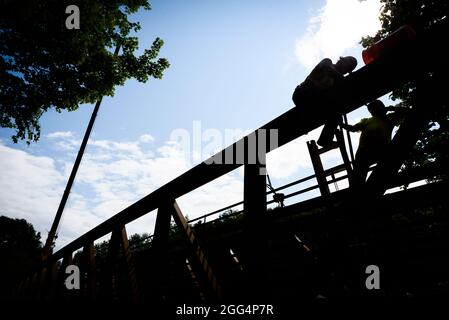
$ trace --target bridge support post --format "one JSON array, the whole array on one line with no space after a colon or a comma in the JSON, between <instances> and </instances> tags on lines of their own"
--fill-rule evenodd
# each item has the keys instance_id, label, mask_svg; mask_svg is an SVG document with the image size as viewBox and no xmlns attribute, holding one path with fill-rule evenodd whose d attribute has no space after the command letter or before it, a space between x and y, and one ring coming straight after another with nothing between
<instances>
[{"instance_id":1,"label":"bridge support post","mask_svg":"<svg viewBox=\"0 0 449 320\"><path fill-rule=\"evenodd\" d=\"M210 287L209 290L211 290L216 300L221 301L223 298L223 294L222 289L216 278L214 273L208 261L204 252L197 241L192 229L185 218L180 209L176 201L173 201L171 208L174 219L179 228L183 231L187 238L194 252L194 256L199 265L202 272Z\"/></svg>"},{"instance_id":2,"label":"bridge support post","mask_svg":"<svg viewBox=\"0 0 449 320\"><path fill-rule=\"evenodd\" d=\"M73 296L74 295L72 291L67 290L66 286L65 285L66 276L67 276L65 272L68 265L74 264L73 263L73 253L69 253L64 256L64 257L62 261L61 266L58 272L58 275L57 288L56 288L58 296L62 297L61 301L67 301L65 302L72 300Z\"/></svg>"},{"instance_id":3,"label":"bridge support post","mask_svg":"<svg viewBox=\"0 0 449 320\"><path fill-rule=\"evenodd\" d=\"M120 226L112 231L108 252L108 263L110 267L108 280L107 293L113 299L120 299L119 276L119 266L120 250L122 251L123 257L125 260L129 289L131 292L131 301L138 301L140 297L137 283L132 255L129 245L128 239L125 226Z\"/></svg>"},{"instance_id":4,"label":"bridge support post","mask_svg":"<svg viewBox=\"0 0 449 320\"><path fill-rule=\"evenodd\" d=\"M154 270L152 270L154 276L153 278L154 286L150 292L151 295L158 295L152 298L157 300L160 299L167 293L163 292L164 282L168 278L167 271L168 259L167 255L169 234L170 230L171 216L170 204L166 202L158 208L152 243L153 256L155 257Z\"/></svg>"},{"instance_id":5,"label":"bridge support post","mask_svg":"<svg viewBox=\"0 0 449 320\"><path fill-rule=\"evenodd\" d=\"M265 301L270 298L270 279L268 266L271 262L270 260L267 224L266 225L267 216L266 193L267 186L266 177L266 150L261 148L262 142L265 137L261 134L257 134L257 150L251 149L251 141L248 139L248 152L250 157L252 152L257 151L257 160L254 164L253 161L247 161L244 167L244 257L247 276L248 293L255 299L255 302ZM249 156L246 160L251 160Z\"/></svg>"},{"instance_id":6,"label":"bridge support post","mask_svg":"<svg viewBox=\"0 0 449 320\"><path fill-rule=\"evenodd\" d=\"M38 279L36 291L36 299L39 300L45 300L45 296L47 291L46 279L48 274L48 266L44 266L38 273Z\"/></svg>"},{"instance_id":7,"label":"bridge support post","mask_svg":"<svg viewBox=\"0 0 449 320\"><path fill-rule=\"evenodd\" d=\"M126 230L127 229L123 226L120 231L120 243L122 248L122 252L125 260L127 270L127 274L131 292L131 297L134 302L138 302L140 298L140 294L138 286L137 279L133 257L132 252L129 246L129 242Z\"/></svg>"},{"instance_id":8,"label":"bridge support post","mask_svg":"<svg viewBox=\"0 0 449 320\"><path fill-rule=\"evenodd\" d=\"M171 218L173 218L180 231L185 235L191 247L196 264L199 268L202 275L202 279L208 282L207 293L212 292L213 298L219 301L223 299L221 286L218 283L216 278L202 249L198 243L192 229L185 218L181 210L175 200L166 200L164 204L159 207L156 220L156 224L154 232L153 246L154 254L157 260L156 268L155 272L156 276L155 280L158 291L163 287L163 281L168 276L166 272L168 241Z\"/></svg>"},{"instance_id":9,"label":"bridge support post","mask_svg":"<svg viewBox=\"0 0 449 320\"><path fill-rule=\"evenodd\" d=\"M84 272L81 273L83 274L82 281L82 288L84 297L88 300L92 300L92 301L96 299L96 277L95 254L95 248L93 242L83 247L83 252L82 270L86 272L86 277L84 277Z\"/></svg>"},{"instance_id":10,"label":"bridge support post","mask_svg":"<svg viewBox=\"0 0 449 320\"><path fill-rule=\"evenodd\" d=\"M166 203L158 209L155 226L153 239L152 246L154 250L157 255L161 255L165 252L167 247L168 239L170 229L171 215L170 204Z\"/></svg>"},{"instance_id":11,"label":"bridge support post","mask_svg":"<svg viewBox=\"0 0 449 320\"><path fill-rule=\"evenodd\" d=\"M56 261L54 261L49 264L49 271L50 269L48 280L48 291L47 300L52 301L56 298L57 294L58 286L58 271L59 273L58 265Z\"/></svg>"}]
</instances>

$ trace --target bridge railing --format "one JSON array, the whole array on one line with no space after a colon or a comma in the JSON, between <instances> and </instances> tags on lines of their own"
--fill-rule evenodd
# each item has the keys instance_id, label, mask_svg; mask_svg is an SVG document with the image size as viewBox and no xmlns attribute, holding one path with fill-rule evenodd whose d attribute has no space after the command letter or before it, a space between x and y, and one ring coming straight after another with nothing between
<instances>
[{"instance_id":1,"label":"bridge railing","mask_svg":"<svg viewBox=\"0 0 449 320\"><path fill-rule=\"evenodd\" d=\"M242 214L244 210L235 210L225 217L220 216L224 213L237 207L241 207L244 203L244 201L240 201L218 209L187 221L190 224L201 222L204 223L220 220L232 216ZM266 192L267 196L278 192L312 180L316 178L315 174L310 175L288 183L272 190ZM299 195L319 189L319 185L317 182L314 184L290 193L284 194L284 199L288 199ZM325 175L328 176L340 172L345 171L345 165L341 164L325 170ZM343 180L348 179L348 174L346 173L341 176L332 178L326 182L329 184L336 183ZM154 235L152 234L141 239L141 242L152 239ZM267 206L279 202L273 199L266 202ZM178 227L173 227L172 230L176 229Z\"/></svg>"}]
</instances>

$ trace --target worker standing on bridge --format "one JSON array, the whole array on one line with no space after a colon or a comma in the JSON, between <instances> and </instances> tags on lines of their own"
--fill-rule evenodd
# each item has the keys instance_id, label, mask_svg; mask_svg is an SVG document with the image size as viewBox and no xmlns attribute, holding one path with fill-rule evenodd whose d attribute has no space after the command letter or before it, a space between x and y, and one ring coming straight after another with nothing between
<instances>
[{"instance_id":1,"label":"worker standing on bridge","mask_svg":"<svg viewBox=\"0 0 449 320\"><path fill-rule=\"evenodd\" d=\"M343 79L344 75L353 71L357 65L357 60L351 56L341 57L334 65L331 59L327 58L323 59L311 72L305 80L295 88L292 98L296 107L310 115L324 111L323 108L327 108L337 103L335 94L331 95L327 93L340 81ZM339 121L336 119L328 121L325 125L317 143L322 146L328 145L332 140Z\"/></svg>"},{"instance_id":2,"label":"worker standing on bridge","mask_svg":"<svg viewBox=\"0 0 449 320\"><path fill-rule=\"evenodd\" d=\"M375 100L366 105L372 116L371 118L365 118L356 124L352 125L341 124L341 127L352 132L360 131L361 133L354 163L351 184L353 186L359 186L365 182L370 165L378 162L385 154L391 141L391 137L393 129L402 119L407 108L395 107L386 107L381 100ZM393 113L387 114L388 111L393 111Z\"/></svg>"}]
</instances>

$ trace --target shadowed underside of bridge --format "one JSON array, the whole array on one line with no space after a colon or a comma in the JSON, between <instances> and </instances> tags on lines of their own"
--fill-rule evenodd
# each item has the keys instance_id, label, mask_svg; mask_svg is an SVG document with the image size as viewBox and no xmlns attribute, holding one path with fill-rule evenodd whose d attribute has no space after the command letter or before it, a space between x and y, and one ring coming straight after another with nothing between
<instances>
[{"instance_id":1,"label":"shadowed underside of bridge","mask_svg":"<svg viewBox=\"0 0 449 320\"><path fill-rule=\"evenodd\" d=\"M266 219L269 226L257 241L268 243L259 261L259 268L264 270L264 276L258 279L263 291L262 295L254 295L248 261L251 257L246 254L245 222L243 216L234 216L224 220L197 225L194 229L209 264L221 286L222 294L225 301L237 303L250 302L254 303L291 301L300 298L314 299L319 295L329 298L346 296L350 297L379 296L396 297L449 295L449 260L447 254L449 247L449 202L444 194L448 189L448 183L437 183L385 196L373 203L362 206L358 212L349 216L344 204L345 198L349 196L348 189L335 193L325 199L315 199L302 203L270 211ZM156 265L157 255L152 248L140 251L135 255L136 271L143 298L149 301L199 303L203 301L214 301L215 293L194 257L194 253L181 232L169 239L167 254L162 262L165 266L163 271ZM381 271L381 291L368 291L364 283L368 275L364 272L368 265L377 265Z\"/></svg>"},{"instance_id":2,"label":"shadowed underside of bridge","mask_svg":"<svg viewBox=\"0 0 449 320\"><path fill-rule=\"evenodd\" d=\"M98 256L94 265L89 265L89 257L84 253L75 258L84 275L81 284L81 290L67 290L62 281L67 276L62 272L64 264L53 274L54 282L35 279L41 286L30 287L21 298L67 302L99 300L143 301L152 304L189 304L223 301L231 303L273 303L304 299L354 297L440 297L449 295L449 260L447 254L449 247L449 200L447 196L448 182L436 182L407 190L385 195L369 203L356 203L349 209L345 204L352 193L347 189L292 205L268 211L265 222L269 226L258 239L258 243L268 243L259 261L264 277L258 279L264 295L254 295L250 265L245 244L247 240L244 213L232 215L206 223L199 223L192 227L196 237L196 244L201 247L216 281L220 286L220 298L196 256L196 252L182 230L174 228L166 240L164 252L153 241L150 246L134 247L132 261L133 269L130 273L130 262L124 251L113 258L109 255ZM367 290L365 283L367 276L365 270L368 265L376 265L381 269L380 290Z\"/></svg>"},{"instance_id":3,"label":"shadowed underside of bridge","mask_svg":"<svg viewBox=\"0 0 449 320\"><path fill-rule=\"evenodd\" d=\"M448 50L440 46L440 41L447 33L447 22L418 36L416 40L351 74L330 93L336 102L334 109L320 109L309 112L299 106L289 111L145 197L51 255L35 273L19 286L19 297L48 300L58 299L65 300L124 300L158 302L189 302L214 301L263 302L309 297L384 295L388 296L448 294L448 279L442 268L447 268L448 212L447 183L439 182L400 192L384 195L387 188L404 184L394 180L400 167L435 110L447 104L446 83ZM267 153L323 124L329 119L353 110L413 80L417 87L414 105L395 136L386 158L380 160L363 189L339 191L294 205L267 211L265 159ZM177 198L237 168L244 165L244 190L243 213L223 220L192 226L188 223L176 202ZM156 209L158 213L154 235L150 248L138 250L129 247L126 224ZM65 266L78 262L82 271L82 290L67 290L63 285ZM365 268L369 265L378 265L381 271L381 290L367 290ZM111 233L108 251L103 258L95 252L94 241ZM247 147L254 138L257 143L256 154L260 156L253 163ZM268 133L262 129L278 129L278 145L273 144ZM237 161L238 150L246 150L243 163ZM172 217L176 223L178 232L169 231ZM73 253L83 248L81 256L74 260ZM223 164L225 159L232 159L234 164ZM417 181L409 177L406 182ZM431 178L434 174L420 177Z\"/></svg>"}]
</instances>

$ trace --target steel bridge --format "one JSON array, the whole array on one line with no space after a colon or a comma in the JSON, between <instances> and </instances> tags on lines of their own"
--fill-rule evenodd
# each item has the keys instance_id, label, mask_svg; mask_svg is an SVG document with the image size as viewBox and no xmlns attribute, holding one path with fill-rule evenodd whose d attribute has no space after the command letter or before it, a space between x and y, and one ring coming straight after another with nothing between
<instances>
[{"instance_id":1,"label":"steel bridge","mask_svg":"<svg viewBox=\"0 0 449 320\"><path fill-rule=\"evenodd\" d=\"M370 63L349 75L329 93L338 101L332 109L318 108L311 113L295 107L121 211L49 256L36 271L20 284L16 294L22 298L34 300L88 301L97 300L214 302L225 301L262 301L351 294L356 295L372 295L356 279L365 279L363 266L377 262L387 268L405 264L405 269L417 263L426 274L415 277L420 281L415 290L423 294L441 292L448 293L448 277L441 271L449 266L444 251L448 249L447 182L437 182L385 195L386 189L434 177L445 172L446 168L428 167L406 172L397 173L434 111L447 103L446 83L448 48L440 45L447 32L447 22L433 29L418 35L415 40ZM322 125L328 120L347 113L413 80L417 93L412 111L405 118L393 140L388 155L375 166L365 186L361 190L345 189L330 193L328 185L347 178L351 171L351 161L347 155L342 133L335 146L341 150L343 164L324 171L318 155L323 152L310 142L309 147L315 174L276 189L267 190L265 163L266 154ZM186 220L176 199L240 167L244 166L244 188L243 201L190 221ZM149 247L130 247L125 225L157 209L156 225ZM266 197L314 179L317 184L283 195L287 198L318 188L322 196L269 211L266 206L276 201ZM68 290L63 286L66 266L75 263L81 267L81 290ZM95 251L94 242L111 233L107 253L100 258ZM242 204L243 209L210 221L206 219ZM248 150L252 140L256 142L258 157L254 160ZM399 280L392 281L390 293L405 287ZM275 128L279 134L275 145L267 132ZM243 161L236 156L244 149ZM431 210L431 217L421 213ZM177 228L171 226L172 217ZM73 257L79 249L83 253Z\"/></svg>"}]
</instances>

